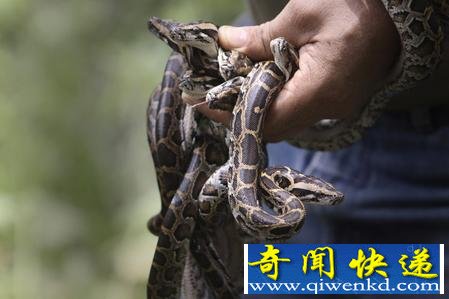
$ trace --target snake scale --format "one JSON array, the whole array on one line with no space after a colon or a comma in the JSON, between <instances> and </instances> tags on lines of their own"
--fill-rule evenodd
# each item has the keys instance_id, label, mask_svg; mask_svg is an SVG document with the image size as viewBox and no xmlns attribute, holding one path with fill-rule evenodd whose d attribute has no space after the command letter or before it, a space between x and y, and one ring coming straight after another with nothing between
<instances>
[{"instance_id":1,"label":"snake scale","mask_svg":"<svg viewBox=\"0 0 449 299\"><path fill-rule=\"evenodd\" d=\"M265 147L261 137L266 112L271 102L297 67L297 51L282 38L273 40L271 46L275 61L266 61L254 64L241 53L220 49L217 42L217 28L213 23L201 22L183 24L151 17L148 28L175 51L168 61L161 85L153 92L147 113L148 138L156 170L161 197L161 211L148 222L149 228L159 239L149 277L147 290L148 298L237 298L241 292L241 260L232 252L237 248L230 246L223 250L228 238L239 247L244 241L285 239L297 232L303 223L305 212L303 203L335 204L340 202L343 196L326 182L285 167L268 168ZM424 7L412 7L413 1L384 1L397 26L403 42L403 53L392 83L374 97L357 118L346 120L324 120L304 132L293 144L316 149L338 149L354 142L360 137L364 129L372 125L388 101L389 96L428 76L438 63L440 54L441 26L434 26L435 13L427 0ZM231 131L205 119L186 103L207 102L210 108L233 111ZM412 26L417 20L425 25L418 31ZM230 265L237 259L237 267Z\"/></svg>"},{"instance_id":2,"label":"snake scale","mask_svg":"<svg viewBox=\"0 0 449 299\"><path fill-rule=\"evenodd\" d=\"M223 254L214 243L214 236L219 230L217 223L226 223L231 232L228 237L238 239L244 232L255 240L284 239L297 232L303 223L305 212L303 202L313 202L321 204L337 204L343 196L330 185L317 178L308 177L286 167L266 168L266 155L261 136L266 110L296 66L297 52L283 39L274 41L272 49L276 60L254 64L240 53L229 53L219 49L217 42L217 27L209 22L183 24L152 18L148 27L179 54L173 54L168 61L161 85L153 93L147 114L148 138L156 169L162 204L161 212L150 220L149 227L159 238L148 282L148 298L178 298L182 291L180 286L184 285L184 297L207 297L209 292L215 298L235 298L241 292L240 273L235 278L235 269L239 272L240 265L230 270L229 261L224 261ZM186 99L208 99L212 106L232 108L234 115L231 132L205 119L182 102ZM211 290L200 293L194 290L190 277L197 277L198 268ZM207 98L207 91L213 89Z\"/></svg>"}]
</instances>

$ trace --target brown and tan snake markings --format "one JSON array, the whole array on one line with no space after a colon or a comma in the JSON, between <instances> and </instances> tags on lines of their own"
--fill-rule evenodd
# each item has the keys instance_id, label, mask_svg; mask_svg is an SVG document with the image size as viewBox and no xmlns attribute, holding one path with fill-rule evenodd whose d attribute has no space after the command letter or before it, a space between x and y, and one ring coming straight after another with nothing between
<instances>
[{"instance_id":1,"label":"brown and tan snake markings","mask_svg":"<svg viewBox=\"0 0 449 299\"><path fill-rule=\"evenodd\" d=\"M159 239L151 268L147 291L148 298L238 298L243 286L242 243L287 238L298 231L304 221L305 213L303 202L331 205L340 203L343 196L330 185L320 179L304 175L287 167L266 168L266 153L261 134L267 110L279 91L297 67L298 51L281 38L274 40L270 46L275 60L255 64L242 53L220 49L217 40L217 26L208 22L181 23L153 18L148 23L150 31L171 47L174 52L167 63L162 83L153 93L147 111L147 132L161 196L161 211L148 222L149 228ZM359 114L345 120L323 120L305 131L292 143L299 146L319 150L334 150L350 145L361 137L364 130L372 126L387 104L392 95L429 76L440 62L444 37L443 28L449 26L447 0L382 0L398 29L402 42L402 53L398 70L391 82L378 92ZM231 131L197 114L187 103L204 102L211 108L234 112Z\"/></svg>"},{"instance_id":2,"label":"brown and tan snake markings","mask_svg":"<svg viewBox=\"0 0 449 299\"><path fill-rule=\"evenodd\" d=\"M298 231L303 223L305 215L304 203L331 205L341 202L344 196L329 184L317 178L304 175L287 167L267 168L266 148L261 135L266 114L269 106L288 79L297 68L298 52L283 38L274 39L271 44L274 60L254 64L241 53L224 51L217 45L217 26L207 22L183 24L151 17L149 24L149 29L181 55L173 54L167 64L162 83L152 95L147 113L148 137L161 193L162 210L149 224L149 229L159 237L148 281L147 298L238 298L243 289L243 276L242 249L245 242L287 239ZM182 103L193 99L205 102L212 108L233 111L231 131L197 114L189 105Z\"/></svg>"},{"instance_id":3,"label":"brown and tan snake markings","mask_svg":"<svg viewBox=\"0 0 449 299\"><path fill-rule=\"evenodd\" d=\"M150 219L148 226L151 232L158 234L162 220L180 183L183 178L183 169L185 169L185 162L183 154L179 145L181 141L181 135L179 129L179 119L175 116L182 107L181 93L178 88L179 80L179 76L185 72L185 64L182 56L178 54L173 54L168 61L167 65L161 85L155 90L151 98L152 99L147 112L147 134L157 176L158 184L161 196L161 212Z\"/></svg>"}]
</instances>

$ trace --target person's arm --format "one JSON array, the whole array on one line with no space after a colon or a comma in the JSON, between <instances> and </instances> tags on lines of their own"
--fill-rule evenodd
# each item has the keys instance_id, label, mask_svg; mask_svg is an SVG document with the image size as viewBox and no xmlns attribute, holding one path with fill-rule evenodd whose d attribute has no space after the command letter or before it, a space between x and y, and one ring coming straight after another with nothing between
<instances>
[{"instance_id":1,"label":"person's arm","mask_svg":"<svg viewBox=\"0 0 449 299\"><path fill-rule=\"evenodd\" d=\"M395 72L392 82L388 88L389 92L398 92L415 86L418 82L427 78L435 71L443 55L443 49L444 39L447 38L447 30L445 34L445 18L449 18L449 2L446 0L411 0L413 1L382 0L396 26L401 38L401 53L397 63ZM445 15L444 9L448 10Z\"/></svg>"},{"instance_id":2,"label":"person's arm","mask_svg":"<svg viewBox=\"0 0 449 299\"><path fill-rule=\"evenodd\" d=\"M407 71L407 43L403 43L405 37L399 26L398 14L391 17L393 3L403 3L411 1L385 1L388 12L380 0L291 0L279 15L271 21L260 25L240 28L225 26L221 27L219 33L220 45L228 49L236 49L245 53L255 60L264 60L272 58L268 43L274 38L283 36L300 49L299 69L292 79L287 83L270 109L264 132L266 141L277 141L294 137L299 132L319 120L329 118L344 118L359 112L374 94L391 81L392 70L396 82L400 82L405 69ZM225 123L230 120L230 115L203 107L201 111L212 119ZM401 84L401 88L407 88L406 84ZM401 60L398 65L398 56Z\"/></svg>"}]
</instances>

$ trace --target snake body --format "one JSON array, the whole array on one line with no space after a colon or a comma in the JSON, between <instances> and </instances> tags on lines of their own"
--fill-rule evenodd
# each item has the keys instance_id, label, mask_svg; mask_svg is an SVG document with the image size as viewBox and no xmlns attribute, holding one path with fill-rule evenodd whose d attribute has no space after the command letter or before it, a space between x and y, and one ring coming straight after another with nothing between
<instances>
[{"instance_id":1,"label":"snake body","mask_svg":"<svg viewBox=\"0 0 449 299\"><path fill-rule=\"evenodd\" d=\"M217 298L236 298L241 291L241 253L236 257L213 245L221 242L213 235L221 230L211 220L217 218L228 227L226 237L239 239L241 229L257 240L272 239L285 239L296 233L303 223L305 211L302 201L324 204L334 204L341 201L342 195L331 186L317 178L308 177L284 167L266 170L266 155L261 133L267 109L297 64L291 55L296 52L282 39L274 42L273 53L277 59L253 65L242 53L226 53L217 46L216 32L209 23L182 24L153 18L150 22L150 29L182 56L175 55L169 60L161 86L154 92L148 110L148 135L161 191L162 208L156 219L150 222L151 231L156 233L159 238L149 277L147 294L149 298L176 298L180 296L182 280L185 291L192 290L189 277L196 277L198 270L212 291L201 294L212 294ZM225 138L225 129L197 115L179 101L198 97L212 99L218 106L233 110L234 116L229 138ZM212 84L220 89L207 96ZM187 297L201 296L197 294L183 294ZM228 266L237 260L238 267ZM235 243L242 248L243 239ZM225 68L224 60L230 67ZM237 252L235 248L228 249Z\"/></svg>"},{"instance_id":2,"label":"snake body","mask_svg":"<svg viewBox=\"0 0 449 299\"><path fill-rule=\"evenodd\" d=\"M191 237L195 226L198 211L195 198L197 198L202 186L208 178L215 170L217 166L223 164L226 159L226 149L219 147L220 143L215 143L210 141L210 137L198 136L194 144L194 149L191 160L183 179L166 212L161 227L158 241L149 278L149 283L148 294L150 298L169 298L178 293L173 285L173 281L181 281L185 265L185 261L188 251L188 241Z\"/></svg>"},{"instance_id":3,"label":"snake body","mask_svg":"<svg viewBox=\"0 0 449 299\"><path fill-rule=\"evenodd\" d=\"M153 93L148 111L148 137L161 193L162 207L160 213L151 219L148 228L159 237L148 285L148 298L178 298L183 288L185 298L234 298L241 292L241 260L235 256L241 256L242 230L257 240L288 238L301 227L305 213L303 203L335 204L341 201L342 195L326 182L300 173L287 167L266 168L266 154L261 135L265 116L271 102L295 69L296 50L281 39L273 43L274 60L255 64L242 53L222 50L217 43L217 28L213 23L201 22L184 24L152 18L149 23L150 30L179 54L172 55L168 62L162 83ZM392 95L412 86L432 73L441 59L445 31L447 35L449 5L446 0L382 0L398 29L402 42L401 58L389 83L373 97L359 115L343 120L323 120L301 133L292 143L303 147L322 150L334 150L350 145L361 137L364 130L370 127L381 114ZM226 133L224 129L198 116L184 102L206 101L210 108L233 111L232 130ZM226 238L232 238L236 246L223 249ZM237 268L230 265L237 259Z\"/></svg>"},{"instance_id":4,"label":"snake body","mask_svg":"<svg viewBox=\"0 0 449 299\"><path fill-rule=\"evenodd\" d=\"M160 230L160 226L174 195L179 185L183 178L183 170L185 170L186 164L185 154L180 146L182 137L179 128L181 119L178 116L183 108L180 91L178 87L179 83L179 77L186 71L186 65L183 57L178 54L174 54L169 58L161 85L153 92L152 99L147 112L147 135L156 171L156 175L161 196L161 211L148 221L148 228L152 233L159 234Z\"/></svg>"},{"instance_id":5,"label":"snake body","mask_svg":"<svg viewBox=\"0 0 449 299\"><path fill-rule=\"evenodd\" d=\"M266 238L270 239L285 238L298 230L303 221L305 210L300 198L292 197L290 201L279 202L277 197L268 197L272 206L283 206L283 214L279 215L261 208L259 185L259 181L262 170L266 168L266 151L264 145L261 141L261 136L265 115L270 103L282 87L285 79L282 73L273 61L258 63L242 85L242 92L233 111L232 134L233 147L231 161L229 188L230 188L229 204L238 223L249 233L262 239Z\"/></svg>"},{"instance_id":6,"label":"snake body","mask_svg":"<svg viewBox=\"0 0 449 299\"><path fill-rule=\"evenodd\" d=\"M208 276L215 286L213 290L217 299L222 294L232 294L234 288L222 278L229 275L215 268L207 267L205 261L211 261L206 256L212 255L214 248L202 239L191 243L189 248L188 239L195 237L199 233L194 229L195 217L191 204L196 204L193 200L202 185L201 181L193 182L192 178L200 176L202 181L208 177L201 169L200 165L212 167L214 155L220 157L227 157L227 148L221 148L219 152L213 149L222 144L213 139L217 136L210 136L206 138L209 143L205 149L197 144L193 144L193 138L189 132L193 117L192 110L182 104L180 85L198 74L205 74L203 64L206 60L209 66L209 74L214 72L210 70L211 63L205 58L196 56L193 49L189 47L184 48L180 47L175 49L184 55L174 54L169 59L161 86L152 95L147 115L148 138L156 170L161 193L162 208L161 212L149 221L149 230L158 235L159 239L149 279L147 294L149 298L177 298L183 291L186 297L191 298L207 297L207 289L203 292L194 291L199 285L205 285L195 278L202 274L197 273L200 265L205 272L216 274ZM191 69L200 69L197 73L192 75ZM158 30L164 31L167 26L160 26ZM219 264L219 259L214 259L214 265ZM185 163L191 161L188 171ZM182 278L183 283L181 291L179 282ZM161 20L162 25L172 25L165 23ZM200 156L202 163L197 163ZM200 136L195 136L196 142ZM190 72L186 73L189 65ZM209 168L210 172L216 169Z\"/></svg>"}]
</instances>

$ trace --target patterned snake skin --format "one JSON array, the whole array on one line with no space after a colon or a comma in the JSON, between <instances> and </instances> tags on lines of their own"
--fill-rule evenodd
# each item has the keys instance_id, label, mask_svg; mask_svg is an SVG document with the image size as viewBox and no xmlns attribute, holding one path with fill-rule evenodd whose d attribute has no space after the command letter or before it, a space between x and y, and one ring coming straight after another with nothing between
<instances>
[{"instance_id":1,"label":"patterned snake skin","mask_svg":"<svg viewBox=\"0 0 449 299\"><path fill-rule=\"evenodd\" d=\"M337 204L343 197L332 186L316 178L308 177L286 167L266 169L266 153L260 134L268 106L294 70L291 54L291 47L282 40L275 41L271 46L275 60L253 65L243 54L224 51L217 46L216 26L208 22L183 24L152 18L149 29L181 55L173 54L168 62L162 83L153 93L148 110L148 136L157 174L162 204L161 212L149 221L149 229L159 237L148 283L148 298L237 298L241 290L241 261L237 257L237 267L231 267L233 247L222 250L219 238L234 238L238 247L246 240L241 229L255 240L288 238L300 228L305 214L303 202ZM346 146L356 141L365 129L372 125L385 107L391 95L411 86L430 75L440 62L444 32L448 17L448 6L445 0L425 1L384 1L385 4L397 27L402 40L403 52L390 84L380 91L356 118L345 120L325 120L306 131L292 143L308 148L332 150ZM184 102L205 100L211 108L232 111L234 116L230 133L197 115ZM226 152L229 145L229 160Z\"/></svg>"},{"instance_id":2,"label":"patterned snake skin","mask_svg":"<svg viewBox=\"0 0 449 299\"><path fill-rule=\"evenodd\" d=\"M148 282L148 298L176 298L181 295L191 298L212 296L216 298L236 298L241 291L241 251L237 258L239 266L231 268L233 252L240 252L232 248L230 254L215 245L214 235L218 234L217 222L226 223L231 232L226 235L237 240L242 230L258 240L287 238L298 231L303 224L305 212L303 202L331 205L339 203L343 196L330 185L317 178L309 177L285 167L266 169L265 149L261 136L265 114L271 102L296 67L297 56L293 55L296 51L282 39L273 42L273 54L277 59L254 65L240 53L226 53L218 48L216 40L217 28L209 23L181 24L152 18L149 28L181 55L172 55L168 62L162 83L153 94L148 111L148 136L161 190L162 209L160 213L149 222L149 227L159 238ZM227 101L230 108L234 105L234 119L229 139L225 138L224 127L219 127L197 115L188 106L181 104L181 98L205 98L208 90L214 86L222 88L223 93L219 92L207 97L219 106ZM193 293L196 285L199 270L209 289ZM244 239L236 242L240 248ZM212 181L218 177L219 183Z\"/></svg>"}]
</instances>

